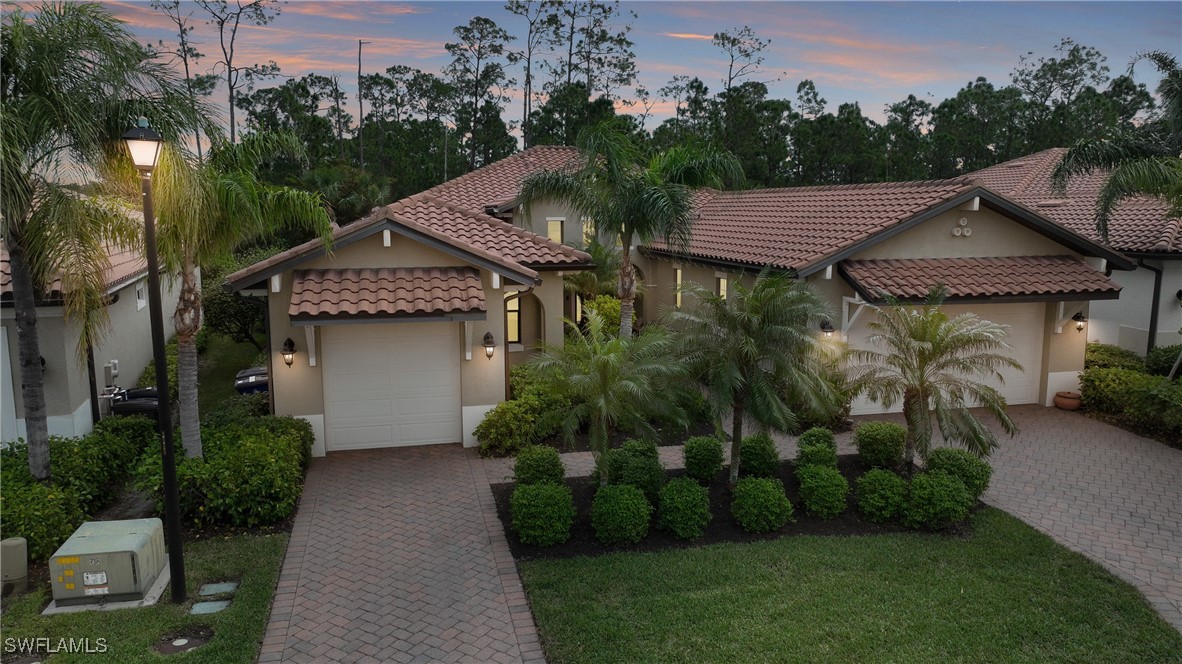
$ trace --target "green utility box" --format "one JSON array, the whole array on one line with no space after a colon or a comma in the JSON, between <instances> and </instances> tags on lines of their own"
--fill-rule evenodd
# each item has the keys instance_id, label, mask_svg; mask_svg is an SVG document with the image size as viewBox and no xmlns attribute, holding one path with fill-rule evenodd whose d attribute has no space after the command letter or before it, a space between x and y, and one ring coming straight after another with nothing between
<instances>
[{"instance_id":1,"label":"green utility box","mask_svg":"<svg viewBox=\"0 0 1182 664\"><path fill-rule=\"evenodd\" d=\"M162 523L158 518L117 521L86 522L59 548L49 561L52 591L55 602L59 606L142 599L163 570L166 560Z\"/></svg>"}]
</instances>

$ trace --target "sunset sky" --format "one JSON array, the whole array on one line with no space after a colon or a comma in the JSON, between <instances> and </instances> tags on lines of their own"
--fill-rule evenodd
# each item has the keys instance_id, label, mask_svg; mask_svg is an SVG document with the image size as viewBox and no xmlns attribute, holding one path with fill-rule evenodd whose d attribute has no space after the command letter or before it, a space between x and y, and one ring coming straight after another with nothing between
<instances>
[{"instance_id":1,"label":"sunset sky","mask_svg":"<svg viewBox=\"0 0 1182 664\"><path fill-rule=\"evenodd\" d=\"M717 31L748 25L771 42L760 80L769 81L773 96L794 99L798 81L812 78L832 110L841 102L858 101L869 118L882 121L884 106L913 94L937 104L979 75L1004 86L1021 55L1051 56L1058 41L1066 36L1105 53L1113 75L1124 72L1135 53L1156 49L1182 53L1182 2L912 2L908 3L676 2L623 2L623 6L637 14L632 31L641 83L654 92L676 74L699 76L714 90L725 72L725 60L709 39ZM523 22L503 9L503 2L321 2L294 0L284 5L280 16L268 26L244 26L239 37L239 63L277 61L285 75L338 74L349 95L349 110L355 114L357 39L371 41L364 47L364 71L369 74L399 63L438 73L449 59L442 45L453 38L452 28L478 15L488 16L516 35L524 32ZM105 2L142 40L176 42L170 23L144 2ZM199 49L207 55L200 67L210 67L218 59L215 32L203 22L193 5ZM1137 68L1137 79L1153 87L1157 80L1150 65ZM669 115L670 103L657 106L650 128ZM519 119L518 106L511 103L507 119Z\"/></svg>"}]
</instances>

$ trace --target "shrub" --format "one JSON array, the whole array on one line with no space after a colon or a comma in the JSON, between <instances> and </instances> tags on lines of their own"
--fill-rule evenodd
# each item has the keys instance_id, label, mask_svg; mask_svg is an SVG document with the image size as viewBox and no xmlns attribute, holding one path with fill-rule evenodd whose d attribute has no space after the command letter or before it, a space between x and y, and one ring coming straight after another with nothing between
<instances>
[{"instance_id":1,"label":"shrub","mask_svg":"<svg viewBox=\"0 0 1182 664\"><path fill-rule=\"evenodd\" d=\"M630 456L655 460L659 459L659 449L655 442L645 440L633 439L629 439L624 441L619 449Z\"/></svg>"},{"instance_id":2,"label":"shrub","mask_svg":"<svg viewBox=\"0 0 1182 664\"><path fill-rule=\"evenodd\" d=\"M1137 370L1118 368L1099 368L1087 370L1081 374L1081 389L1082 405L1090 410L1102 413L1121 414L1126 410L1133 392L1147 388L1156 382L1154 378Z\"/></svg>"},{"instance_id":3,"label":"shrub","mask_svg":"<svg viewBox=\"0 0 1182 664\"><path fill-rule=\"evenodd\" d=\"M518 453L514 465L514 481L519 485L548 484L562 484L565 476L565 470L558 451L552 447L535 445L523 447Z\"/></svg>"},{"instance_id":4,"label":"shrub","mask_svg":"<svg viewBox=\"0 0 1182 664\"><path fill-rule=\"evenodd\" d=\"M819 466L836 469L837 467L837 457L835 449L828 446L823 444L808 445L799 447L796 462L796 471L798 475L804 468L812 466Z\"/></svg>"},{"instance_id":5,"label":"shrub","mask_svg":"<svg viewBox=\"0 0 1182 664\"><path fill-rule=\"evenodd\" d=\"M598 540L602 543L610 545L634 543L638 542L647 535L652 507L639 488L628 485L607 485L599 488L593 500L591 513L592 525Z\"/></svg>"},{"instance_id":6,"label":"shrub","mask_svg":"<svg viewBox=\"0 0 1182 664\"><path fill-rule=\"evenodd\" d=\"M584 302L583 307L585 313L598 313L603 319L604 329L611 331L619 331L621 323L621 303L619 299L610 295L599 295L595 299Z\"/></svg>"},{"instance_id":7,"label":"shrub","mask_svg":"<svg viewBox=\"0 0 1182 664\"><path fill-rule=\"evenodd\" d=\"M675 478L667 483L660 492L659 527L672 533L680 539L693 539L703 534L712 517L707 489L690 478Z\"/></svg>"},{"instance_id":8,"label":"shrub","mask_svg":"<svg viewBox=\"0 0 1182 664\"><path fill-rule=\"evenodd\" d=\"M519 364L511 367L509 376L510 396L511 399L519 398L526 389L535 385L537 381L536 370L533 365L527 364Z\"/></svg>"},{"instance_id":9,"label":"shrub","mask_svg":"<svg viewBox=\"0 0 1182 664\"><path fill-rule=\"evenodd\" d=\"M266 431L275 436L290 436L296 441L300 459L301 468L306 468L311 459L311 453L315 440L315 435L311 425L308 421L298 417L288 416L272 416L268 415L246 419L242 425L248 428L258 428Z\"/></svg>"},{"instance_id":10,"label":"shrub","mask_svg":"<svg viewBox=\"0 0 1182 664\"><path fill-rule=\"evenodd\" d=\"M249 418L270 415L270 404L268 392L246 394L237 394L222 401L210 412L204 415L201 424L207 427L218 427L242 421Z\"/></svg>"},{"instance_id":11,"label":"shrub","mask_svg":"<svg viewBox=\"0 0 1182 664\"><path fill-rule=\"evenodd\" d=\"M507 456L515 453L523 447L535 441L533 431L536 418L535 409L529 404L520 400L508 400L500 403L486 414L474 431L474 435L480 444L480 452L482 456Z\"/></svg>"},{"instance_id":12,"label":"shrub","mask_svg":"<svg viewBox=\"0 0 1182 664\"><path fill-rule=\"evenodd\" d=\"M169 392L172 403L177 403L179 381L178 376L178 340L175 336L167 342L165 349L166 353L167 374L169 385ZM151 359L136 382L136 387L156 387L155 360Z\"/></svg>"},{"instance_id":13,"label":"shrub","mask_svg":"<svg viewBox=\"0 0 1182 664\"><path fill-rule=\"evenodd\" d=\"M855 431L854 442L863 463L869 466L876 467L895 468L902 464L903 459L906 435L906 428L898 424L887 422L867 422L858 426Z\"/></svg>"},{"instance_id":14,"label":"shrub","mask_svg":"<svg viewBox=\"0 0 1182 664\"><path fill-rule=\"evenodd\" d=\"M628 440L619 448L609 452L608 465L611 484L628 485L640 488L651 505L657 505L660 491L665 482L664 469L657 456L656 446L642 441Z\"/></svg>"},{"instance_id":15,"label":"shrub","mask_svg":"<svg viewBox=\"0 0 1182 664\"><path fill-rule=\"evenodd\" d=\"M926 460L925 469L931 471L943 471L961 480L974 500L979 499L988 486L992 473L992 467L985 461L964 450L951 448L939 448L930 452Z\"/></svg>"},{"instance_id":16,"label":"shrub","mask_svg":"<svg viewBox=\"0 0 1182 664\"><path fill-rule=\"evenodd\" d=\"M523 543L539 546L550 546L562 543L569 539L575 516L575 510L570 489L564 485L548 483L540 484L519 484L514 490L510 500L511 524Z\"/></svg>"},{"instance_id":17,"label":"shrub","mask_svg":"<svg viewBox=\"0 0 1182 664\"><path fill-rule=\"evenodd\" d=\"M777 479L750 477L739 480L735 487L732 501L731 514L741 528L747 532L758 533L776 530L792 519L793 512L792 504L788 499L781 481Z\"/></svg>"},{"instance_id":18,"label":"shrub","mask_svg":"<svg viewBox=\"0 0 1182 664\"><path fill-rule=\"evenodd\" d=\"M690 437L685 443L683 449L684 465L688 476L702 482L709 483L721 472L724 460L722 440L712 437Z\"/></svg>"},{"instance_id":19,"label":"shrub","mask_svg":"<svg viewBox=\"0 0 1182 664\"><path fill-rule=\"evenodd\" d=\"M766 434L761 433L746 437L742 441L740 449L740 473L744 476L767 477L774 476L778 470L780 460L777 448L771 438Z\"/></svg>"},{"instance_id":20,"label":"shrub","mask_svg":"<svg viewBox=\"0 0 1182 664\"><path fill-rule=\"evenodd\" d=\"M1145 358L1145 367L1147 372L1154 375L1167 376L1177 360L1180 352L1182 352L1182 344L1175 344L1173 345L1161 346L1151 349L1147 354ZM1178 376L1182 376L1182 370L1180 370Z\"/></svg>"},{"instance_id":21,"label":"shrub","mask_svg":"<svg viewBox=\"0 0 1182 664\"><path fill-rule=\"evenodd\" d=\"M1091 369L1084 372L1081 377L1082 402L1089 410L1105 414L1119 423L1134 430L1151 435L1160 435L1182 444L1182 382L1174 382L1163 376L1154 376L1124 369Z\"/></svg>"},{"instance_id":22,"label":"shrub","mask_svg":"<svg viewBox=\"0 0 1182 664\"><path fill-rule=\"evenodd\" d=\"M800 435L797 441L798 447L803 447L811 445L822 444L836 451L836 443L833 431L823 427L812 427Z\"/></svg>"},{"instance_id":23,"label":"shrub","mask_svg":"<svg viewBox=\"0 0 1182 664\"><path fill-rule=\"evenodd\" d=\"M35 482L23 484L4 485L0 501L0 524L3 538L22 537L27 540L28 554L31 560L40 561L48 559L85 519L83 512L73 494L63 487Z\"/></svg>"},{"instance_id":24,"label":"shrub","mask_svg":"<svg viewBox=\"0 0 1182 664\"><path fill-rule=\"evenodd\" d=\"M1085 369L1115 368L1141 371L1145 370L1145 361L1136 353L1115 345L1093 342L1087 344L1085 355Z\"/></svg>"},{"instance_id":25,"label":"shrub","mask_svg":"<svg viewBox=\"0 0 1182 664\"><path fill-rule=\"evenodd\" d=\"M857 499L859 509L866 520L873 522L885 522L897 516L901 510L907 493L907 483L893 471L882 469L872 469L857 480Z\"/></svg>"},{"instance_id":26,"label":"shrub","mask_svg":"<svg viewBox=\"0 0 1182 664\"><path fill-rule=\"evenodd\" d=\"M849 484L836 468L818 465L809 465L797 470L801 486L800 490L802 503L809 514L825 519L833 518L841 514L846 509Z\"/></svg>"},{"instance_id":27,"label":"shrub","mask_svg":"<svg viewBox=\"0 0 1182 664\"><path fill-rule=\"evenodd\" d=\"M967 518L973 499L963 483L957 478L942 471L926 471L912 478L903 509L903 519L905 524L912 527L936 530L948 527Z\"/></svg>"}]
</instances>

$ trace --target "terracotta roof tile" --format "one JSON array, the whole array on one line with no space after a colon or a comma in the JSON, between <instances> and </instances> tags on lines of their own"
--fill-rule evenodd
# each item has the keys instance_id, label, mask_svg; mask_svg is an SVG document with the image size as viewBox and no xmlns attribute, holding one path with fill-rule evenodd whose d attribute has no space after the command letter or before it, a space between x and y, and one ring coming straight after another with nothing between
<instances>
[{"instance_id":1,"label":"terracotta roof tile","mask_svg":"<svg viewBox=\"0 0 1182 664\"><path fill-rule=\"evenodd\" d=\"M418 267L414 268L388 268L295 270L288 314L294 318L313 319L381 316L389 317L480 312L487 310L478 270L468 267Z\"/></svg>"},{"instance_id":2,"label":"terracotta roof tile","mask_svg":"<svg viewBox=\"0 0 1182 664\"><path fill-rule=\"evenodd\" d=\"M787 269L801 269L855 243L907 220L931 207L972 189L975 184L965 179L835 186L785 188L724 192L700 192L695 196L696 210L689 253L696 256L756 265L771 265ZM669 249L662 241L654 241L647 246L656 249Z\"/></svg>"},{"instance_id":3,"label":"terracotta roof tile","mask_svg":"<svg viewBox=\"0 0 1182 664\"><path fill-rule=\"evenodd\" d=\"M1101 171L1072 179L1065 196L1052 190L1051 174L1066 152L1066 148L1053 148L1018 159L1005 162L967 175L986 187L1032 209L1039 214L1094 241L1100 241L1094 224L1095 203L1107 174ZM1182 253L1182 220L1167 218L1168 206L1158 198L1138 197L1126 200L1117 208L1110 224L1109 245L1119 251L1163 253Z\"/></svg>"},{"instance_id":4,"label":"terracotta roof tile","mask_svg":"<svg viewBox=\"0 0 1182 664\"><path fill-rule=\"evenodd\" d=\"M1009 257L922 259L880 259L843 261L838 267L857 289L865 295L884 293L903 299L922 299L935 284L948 286L950 298L979 298L1022 295L1090 295L1119 292L1121 288L1102 273L1071 256L1018 256Z\"/></svg>"},{"instance_id":5,"label":"terracotta roof tile","mask_svg":"<svg viewBox=\"0 0 1182 664\"><path fill-rule=\"evenodd\" d=\"M544 170L560 170L577 164L580 153L576 148L561 146L535 146L436 186L423 192L433 198L465 209L483 212L489 206L499 206L513 201L518 195L522 181L527 175Z\"/></svg>"},{"instance_id":6,"label":"terracotta roof tile","mask_svg":"<svg viewBox=\"0 0 1182 664\"><path fill-rule=\"evenodd\" d=\"M141 251L109 244L107 250L109 265L104 272L104 278L109 292L120 288L146 274L147 262ZM5 243L0 240L0 298L7 300L12 299L12 284L9 254ZM60 299L62 295L62 281L59 276L48 286L45 294L47 299Z\"/></svg>"}]
</instances>

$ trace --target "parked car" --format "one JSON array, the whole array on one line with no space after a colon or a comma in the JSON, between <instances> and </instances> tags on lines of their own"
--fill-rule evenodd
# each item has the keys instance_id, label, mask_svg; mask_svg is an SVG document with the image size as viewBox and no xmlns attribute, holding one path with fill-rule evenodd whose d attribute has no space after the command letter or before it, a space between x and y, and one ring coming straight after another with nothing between
<instances>
[{"instance_id":1,"label":"parked car","mask_svg":"<svg viewBox=\"0 0 1182 664\"><path fill-rule=\"evenodd\" d=\"M264 392L268 391L269 387L269 375L267 366L261 366L242 370L237 373L235 379L235 387L238 393L245 394Z\"/></svg>"}]
</instances>

